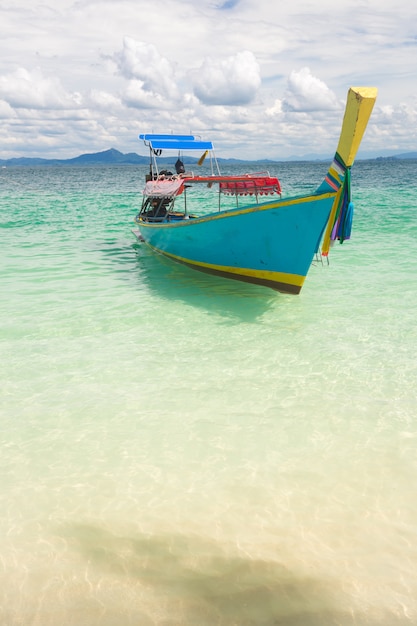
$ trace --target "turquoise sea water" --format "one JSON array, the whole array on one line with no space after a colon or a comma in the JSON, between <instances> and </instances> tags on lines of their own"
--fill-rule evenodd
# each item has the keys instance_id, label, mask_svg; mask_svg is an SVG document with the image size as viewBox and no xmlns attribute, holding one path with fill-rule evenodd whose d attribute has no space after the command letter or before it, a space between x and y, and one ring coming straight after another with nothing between
<instances>
[{"instance_id":1,"label":"turquoise sea water","mask_svg":"<svg viewBox=\"0 0 417 626\"><path fill-rule=\"evenodd\" d=\"M131 235L145 173L139 167L0 169L1 258L0 345L0 626L348 626L393 626L417 624L417 323L417 161L356 162L352 176L355 216L352 240L332 249L329 266L313 265L300 296L291 296L194 272L153 255ZM300 182L300 164L279 164L269 170L279 175L286 195L316 188L327 166L308 162Z\"/></svg>"}]
</instances>

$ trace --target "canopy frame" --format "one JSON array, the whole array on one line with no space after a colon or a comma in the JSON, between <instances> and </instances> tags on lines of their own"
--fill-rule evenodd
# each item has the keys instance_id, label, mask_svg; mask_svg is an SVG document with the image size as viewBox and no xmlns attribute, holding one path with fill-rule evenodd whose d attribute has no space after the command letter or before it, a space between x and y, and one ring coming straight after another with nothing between
<instances>
[{"instance_id":1,"label":"canopy frame","mask_svg":"<svg viewBox=\"0 0 417 626\"><path fill-rule=\"evenodd\" d=\"M220 175L220 169L215 155L213 143L210 141L204 141L192 135L158 134L139 134L139 137L149 149L150 153L150 166L149 179L151 180L159 177L161 172L157 160L162 154L163 150L168 150L177 154L180 161L183 156L183 152L188 152L197 151L201 153L198 164L202 164L208 154L210 157L210 166L212 175Z\"/></svg>"}]
</instances>

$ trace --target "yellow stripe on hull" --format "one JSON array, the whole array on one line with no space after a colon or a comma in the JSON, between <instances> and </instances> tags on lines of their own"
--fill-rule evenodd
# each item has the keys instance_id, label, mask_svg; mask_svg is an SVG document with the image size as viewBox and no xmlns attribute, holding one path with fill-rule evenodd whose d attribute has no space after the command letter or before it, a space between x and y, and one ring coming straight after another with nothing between
<instances>
[{"instance_id":1,"label":"yellow stripe on hull","mask_svg":"<svg viewBox=\"0 0 417 626\"><path fill-rule=\"evenodd\" d=\"M157 248L146 242L149 247L155 251L177 262L188 266L203 272L214 274L228 278L270 287L281 292L295 294L299 293L305 280L305 276L293 274L263 270L257 270L246 268L240 268L218 265L195 261L166 252Z\"/></svg>"}]
</instances>

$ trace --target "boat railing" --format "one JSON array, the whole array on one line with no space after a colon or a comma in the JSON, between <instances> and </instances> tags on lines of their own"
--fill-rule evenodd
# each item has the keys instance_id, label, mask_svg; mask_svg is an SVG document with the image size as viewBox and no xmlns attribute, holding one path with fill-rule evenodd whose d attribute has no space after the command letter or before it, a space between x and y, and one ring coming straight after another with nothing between
<instances>
[{"instance_id":1,"label":"boat railing","mask_svg":"<svg viewBox=\"0 0 417 626\"><path fill-rule=\"evenodd\" d=\"M178 196L183 196L180 211L185 219L188 214L188 188L205 184L209 189L216 185L218 192L218 211L227 210L231 208L226 198L230 200L234 199L236 208L240 204L239 199L250 198L257 203L266 196L281 195L281 186L278 178L270 175L269 171L265 171L238 175L231 174L219 175L196 174L192 171L176 174L166 171L146 182L143 192L143 205L140 214L140 219L144 221L169 221L169 216L172 211L174 203ZM167 211L163 211L168 203L170 205Z\"/></svg>"},{"instance_id":2,"label":"boat railing","mask_svg":"<svg viewBox=\"0 0 417 626\"><path fill-rule=\"evenodd\" d=\"M232 180L223 182L220 182L220 191L226 195L253 196L251 195L260 196L281 194L281 186L277 177L271 177L268 172L266 175L248 175L247 179Z\"/></svg>"}]
</instances>

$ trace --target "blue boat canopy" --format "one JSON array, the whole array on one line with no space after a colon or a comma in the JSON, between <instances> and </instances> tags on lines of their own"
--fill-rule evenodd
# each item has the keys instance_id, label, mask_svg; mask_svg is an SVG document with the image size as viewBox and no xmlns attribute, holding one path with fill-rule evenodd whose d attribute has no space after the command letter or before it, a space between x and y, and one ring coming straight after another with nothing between
<instances>
[{"instance_id":1,"label":"blue boat canopy","mask_svg":"<svg viewBox=\"0 0 417 626\"><path fill-rule=\"evenodd\" d=\"M145 141L160 140L176 140L174 141L181 140L193 140L196 138L192 135L184 135L162 134L139 134L139 138Z\"/></svg>"},{"instance_id":2,"label":"blue boat canopy","mask_svg":"<svg viewBox=\"0 0 417 626\"><path fill-rule=\"evenodd\" d=\"M140 134L138 139L141 139L153 149L158 150L162 149L181 150L213 150L213 145L211 141L202 141L197 139L192 135L176 135L146 134Z\"/></svg>"}]
</instances>

